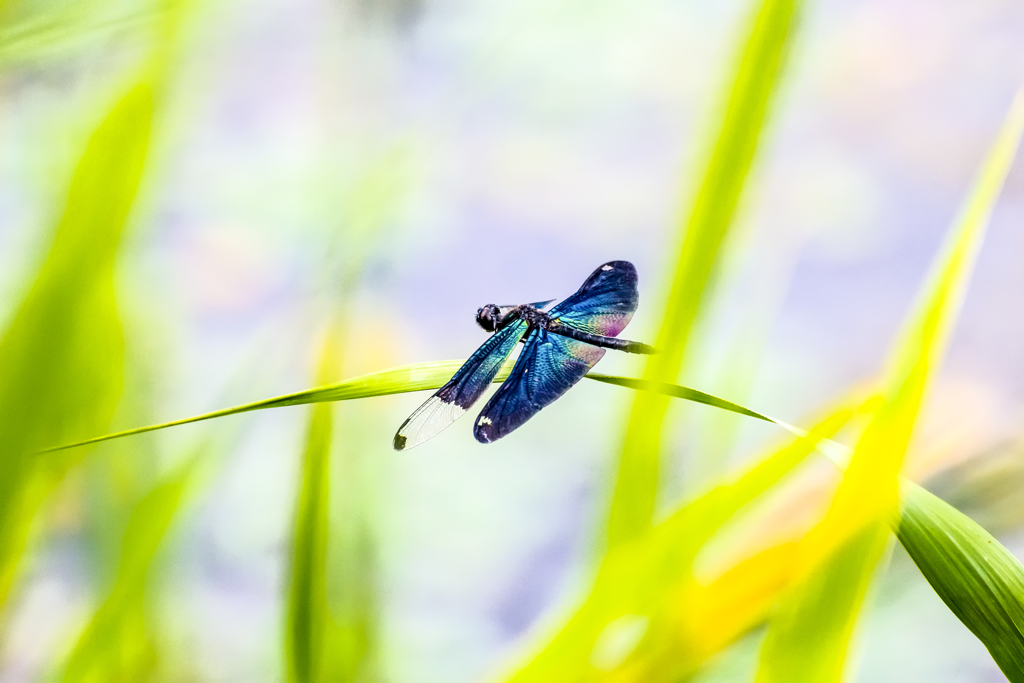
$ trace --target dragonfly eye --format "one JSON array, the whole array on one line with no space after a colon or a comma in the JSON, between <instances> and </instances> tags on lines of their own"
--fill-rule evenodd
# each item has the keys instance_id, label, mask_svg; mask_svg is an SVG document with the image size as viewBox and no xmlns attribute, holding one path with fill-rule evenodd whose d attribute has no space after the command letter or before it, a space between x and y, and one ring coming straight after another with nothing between
<instances>
[{"instance_id":1,"label":"dragonfly eye","mask_svg":"<svg viewBox=\"0 0 1024 683\"><path fill-rule=\"evenodd\" d=\"M476 321L480 327L489 332L494 332L500 319L500 311L496 305L489 304L477 310Z\"/></svg>"}]
</instances>

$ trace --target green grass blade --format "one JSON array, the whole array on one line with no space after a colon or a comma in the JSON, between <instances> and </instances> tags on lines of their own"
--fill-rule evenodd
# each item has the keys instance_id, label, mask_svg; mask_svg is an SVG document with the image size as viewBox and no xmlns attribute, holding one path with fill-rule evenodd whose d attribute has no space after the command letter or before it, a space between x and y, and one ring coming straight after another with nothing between
<instances>
[{"instance_id":1,"label":"green grass blade","mask_svg":"<svg viewBox=\"0 0 1024 683\"><path fill-rule=\"evenodd\" d=\"M825 518L802 543L802 569L806 578L783 603L772 621L762 651L758 682L836 682L842 678L849 643L871 576L888 540L888 521L896 516L898 497L898 475L924 395L938 365L961 302L988 219L1016 151L1024 124L1024 101L1019 97L1009 114L959 218L892 355L883 402L856 447L848 469Z\"/></svg>"},{"instance_id":2,"label":"green grass blade","mask_svg":"<svg viewBox=\"0 0 1024 683\"><path fill-rule=\"evenodd\" d=\"M1024 683L1024 566L1003 546L977 523L955 508L914 483L900 478L901 517L892 524L892 529L931 586L956 616L982 641L1009 680ZM842 451L845 447L834 443L832 451ZM843 457L831 457L842 467Z\"/></svg>"},{"instance_id":3,"label":"green grass blade","mask_svg":"<svg viewBox=\"0 0 1024 683\"><path fill-rule=\"evenodd\" d=\"M40 459L31 453L51 444L80 438L105 428L112 416L121 387L123 347L114 296L114 261L123 227L138 188L147 147L152 106L148 88L139 86L122 99L93 134L74 175L65 208L47 256L30 291L0 340L0 604L6 599L33 512L45 494L72 462L67 458Z\"/></svg>"},{"instance_id":4,"label":"green grass blade","mask_svg":"<svg viewBox=\"0 0 1024 683\"><path fill-rule=\"evenodd\" d=\"M116 580L110 594L95 613L82 633L69 658L61 680L65 683L104 683L108 681L142 680L154 664L153 648L145 618L145 593L147 578L155 555L177 511L193 468L186 467L152 489L137 505L128 523Z\"/></svg>"},{"instance_id":5,"label":"green grass blade","mask_svg":"<svg viewBox=\"0 0 1024 683\"><path fill-rule=\"evenodd\" d=\"M649 392L669 396L707 405L738 414L777 424L783 425L774 419L739 405L700 391L676 384L606 375L598 373L589 373L586 378L643 392Z\"/></svg>"},{"instance_id":6,"label":"green grass blade","mask_svg":"<svg viewBox=\"0 0 1024 683\"><path fill-rule=\"evenodd\" d=\"M373 397L418 391L436 389L444 385L465 361L433 361L394 368L365 375L333 384L257 401L174 421L140 427L40 450L37 453L51 453L110 440L258 410ZM505 381L513 365L507 362L496 377L495 382Z\"/></svg>"},{"instance_id":7,"label":"green grass blade","mask_svg":"<svg viewBox=\"0 0 1024 683\"><path fill-rule=\"evenodd\" d=\"M380 567L377 535L378 517L375 489L378 460L365 448L366 438L376 439L378 434L372 416L354 407L344 412L343 419L345 438L335 451L334 479L337 483L332 489L332 511L333 517L328 566L330 581L327 590L330 598L332 623L329 634L324 681L365 682L381 680L379 639L381 607L379 593Z\"/></svg>"},{"instance_id":8,"label":"green grass blade","mask_svg":"<svg viewBox=\"0 0 1024 683\"><path fill-rule=\"evenodd\" d=\"M751 32L743 48L736 75L733 80L723 121L685 230L661 328L656 345L662 352L649 358L644 377L645 381L675 382L683 362L686 346L712 277L719 250L731 224L758 146L765 118L780 77L799 4L798 0L764 0L760 5ZM654 393L642 392L637 395L629 419L610 511L608 539L610 546L644 532L651 523L657 493L661 434L669 400Z\"/></svg>"},{"instance_id":9,"label":"green grass blade","mask_svg":"<svg viewBox=\"0 0 1024 683\"><path fill-rule=\"evenodd\" d=\"M1024 681L1024 565L982 527L957 509L916 484L900 478L901 515L891 526L898 539L934 590L956 616L981 640L1007 678L1015 683ZM849 455L841 453L846 447L832 442L826 454L842 468Z\"/></svg>"},{"instance_id":10,"label":"green grass blade","mask_svg":"<svg viewBox=\"0 0 1024 683\"><path fill-rule=\"evenodd\" d=\"M955 509L920 487L910 484L902 488L902 512L897 537L936 592L949 608L984 644L1003 673L1014 683L1024 682L1024 566L980 526Z\"/></svg>"},{"instance_id":11,"label":"green grass blade","mask_svg":"<svg viewBox=\"0 0 1024 683\"><path fill-rule=\"evenodd\" d=\"M326 588L326 558L329 527L329 459L332 435L332 407L326 403L318 403L313 409L306 439L294 525L289 595L285 640L287 680L296 683L310 683L320 680L329 619ZM336 376L337 357L334 352L335 338L330 334L321 355L320 377Z\"/></svg>"},{"instance_id":12,"label":"green grass blade","mask_svg":"<svg viewBox=\"0 0 1024 683\"><path fill-rule=\"evenodd\" d=\"M337 383L249 403L169 422L140 427L39 450L38 453L50 453L154 431L258 410L366 398L441 388L465 361L452 360L414 364L372 373ZM640 391L654 392L712 406L778 424L795 433L801 433L788 425L739 405L700 391L678 385L592 373L587 378ZM514 363L514 359L506 363L495 378L494 382L503 382L508 376Z\"/></svg>"}]
</instances>

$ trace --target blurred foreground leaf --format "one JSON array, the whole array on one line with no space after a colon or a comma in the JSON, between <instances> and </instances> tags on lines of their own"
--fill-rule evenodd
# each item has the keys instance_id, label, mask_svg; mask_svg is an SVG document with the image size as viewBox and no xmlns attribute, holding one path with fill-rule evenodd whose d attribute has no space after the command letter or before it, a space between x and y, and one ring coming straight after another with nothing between
<instances>
[{"instance_id":1,"label":"blurred foreground leaf","mask_svg":"<svg viewBox=\"0 0 1024 683\"><path fill-rule=\"evenodd\" d=\"M161 0L136 0L130 4L113 0L67 0L63 1L3 0L0 4L0 68L14 62L24 62L61 56L108 37L114 32L143 28L159 14Z\"/></svg>"},{"instance_id":2,"label":"blurred foreground leaf","mask_svg":"<svg viewBox=\"0 0 1024 683\"><path fill-rule=\"evenodd\" d=\"M116 579L111 593L95 613L80 637L68 661L62 679L63 683L101 683L142 680L155 664L155 653L146 622L145 590L151 564L161 542L177 511L193 468L189 465L159 484L140 501L129 520Z\"/></svg>"},{"instance_id":3,"label":"blurred foreground leaf","mask_svg":"<svg viewBox=\"0 0 1024 683\"><path fill-rule=\"evenodd\" d=\"M310 683L323 680L326 638L330 622L326 590L326 557L329 526L329 461L332 433L331 405L322 403L313 408L304 451L293 533L290 585L285 638L287 680L299 683ZM338 342L333 334L328 336L321 353L319 379L336 376L338 361L334 348Z\"/></svg>"},{"instance_id":4,"label":"blurred foreground leaf","mask_svg":"<svg viewBox=\"0 0 1024 683\"><path fill-rule=\"evenodd\" d=\"M332 526L331 545L328 564L331 583L328 587L331 620L327 636L323 680L333 682L372 683L381 679L378 656L378 639L381 605L378 596L379 566L377 556L373 506L365 454L358 447L352 448L353 441L365 444L365 440L346 438L338 455L339 475L334 497L341 512Z\"/></svg>"},{"instance_id":5,"label":"blurred foreground leaf","mask_svg":"<svg viewBox=\"0 0 1024 683\"><path fill-rule=\"evenodd\" d=\"M73 461L67 456L40 459L32 451L102 430L111 420L121 386L123 345L114 297L114 260L125 221L139 185L149 136L151 101L149 88L139 85L120 101L92 136L72 180L68 200L48 254L29 293L0 341L0 605L8 595L34 511Z\"/></svg>"},{"instance_id":6,"label":"blurred foreground leaf","mask_svg":"<svg viewBox=\"0 0 1024 683\"><path fill-rule=\"evenodd\" d=\"M647 681L673 681L694 672L710 652L699 636L704 626L686 623L691 596L703 590L692 577L693 560L709 539L743 508L799 465L815 448L819 440L833 435L853 414L845 407L825 419L806 437L801 437L688 503L640 537L611 549L601 564L589 596L561 630L532 658L507 679L511 681L584 681L601 679ZM718 615L741 625L762 619L766 602L750 600L731 615ZM698 634L697 641L684 640L687 634ZM736 627L722 626L733 638Z\"/></svg>"},{"instance_id":7,"label":"blurred foreground leaf","mask_svg":"<svg viewBox=\"0 0 1024 683\"><path fill-rule=\"evenodd\" d=\"M644 380L675 383L682 365L687 342L711 281L719 249L731 225L749 171L753 162L764 122L780 77L799 4L798 0L762 0L751 31L740 52L740 60L731 85L721 127L683 233L683 240L656 345L662 352L648 357ZM669 400L655 393L641 392L636 396L628 422L609 515L608 542L611 546L642 533L650 526L657 496L661 435Z\"/></svg>"},{"instance_id":8,"label":"blurred foreground leaf","mask_svg":"<svg viewBox=\"0 0 1024 683\"><path fill-rule=\"evenodd\" d=\"M891 356L882 403L858 443L844 478L823 521L801 541L798 573L802 580L773 616L762 650L758 682L817 683L842 680L851 635L873 572L889 538L889 521L897 517L898 476L923 398L939 364L963 297L988 220L1014 156L1024 124L1024 99L1018 98L984 165L971 194L940 255L920 299Z\"/></svg>"}]
</instances>

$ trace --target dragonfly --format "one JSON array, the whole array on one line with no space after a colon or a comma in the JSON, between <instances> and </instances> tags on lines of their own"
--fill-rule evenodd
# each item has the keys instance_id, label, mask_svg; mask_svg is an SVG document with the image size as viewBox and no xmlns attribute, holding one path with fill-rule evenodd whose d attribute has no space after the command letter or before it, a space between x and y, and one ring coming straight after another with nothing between
<instances>
[{"instance_id":1,"label":"dragonfly","mask_svg":"<svg viewBox=\"0 0 1024 683\"><path fill-rule=\"evenodd\" d=\"M489 443L509 434L570 389L603 357L607 349L643 354L657 353L654 348L643 343L616 338L630 320L639 303L637 270L629 261L617 260L600 265L575 293L547 311L543 309L554 300L511 306L486 305L477 310L476 321L485 331L493 333L461 367L449 381L421 405L399 428L394 438L394 448L400 451L419 445L439 433L468 411L483 394L518 343L525 344L509 376L485 405L474 426L474 436L480 443Z\"/></svg>"}]
</instances>

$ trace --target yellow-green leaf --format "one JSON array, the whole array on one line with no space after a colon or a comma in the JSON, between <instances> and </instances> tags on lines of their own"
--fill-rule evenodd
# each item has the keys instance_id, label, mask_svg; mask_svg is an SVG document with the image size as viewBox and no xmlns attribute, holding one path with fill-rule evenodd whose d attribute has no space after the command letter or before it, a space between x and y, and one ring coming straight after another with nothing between
<instances>
[{"instance_id":1,"label":"yellow-green leaf","mask_svg":"<svg viewBox=\"0 0 1024 683\"><path fill-rule=\"evenodd\" d=\"M151 102L149 89L141 85L122 98L92 136L72 180L66 206L39 274L0 342L0 604L7 596L31 518L43 496L72 463L66 456L41 459L32 452L49 445L87 436L105 428L112 416L121 386L123 343L114 298L114 261L122 231L138 187L149 137Z\"/></svg>"},{"instance_id":2,"label":"yellow-green leaf","mask_svg":"<svg viewBox=\"0 0 1024 683\"><path fill-rule=\"evenodd\" d=\"M874 568L888 539L888 523L897 516L898 475L924 395L939 363L956 316L991 211L1013 159L1024 125L1024 100L1017 99L963 209L892 355L883 393L884 400L857 445L842 482L824 519L800 544L803 581L781 605L772 621L763 647L758 682L815 683L840 680L844 670L849 641Z\"/></svg>"},{"instance_id":3,"label":"yellow-green leaf","mask_svg":"<svg viewBox=\"0 0 1024 683\"><path fill-rule=\"evenodd\" d=\"M556 636L508 679L515 682L589 680L607 671L636 666L637 661L659 656L665 642L678 644L678 605L686 603L686 594L693 588L692 565L696 554L723 525L802 462L822 440L834 434L849 418L853 411L845 407L826 417L807 437L800 437L685 505L642 536L611 549L601 565L589 596ZM676 650L673 671L684 669L692 672L708 653L697 648L690 651ZM620 626L635 635L639 623L646 624L644 631L625 649ZM604 651L607 643L615 644L614 652Z\"/></svg>"},{"instance_id":4,"label":"yellow-green leaf","mask_svg":"<svg viewBox=\"0 0 1024 683\"><path fill-rule=\"evenodd\" d=\"M287 680L297 683L311 683L321 680L327 632L330 618L327 604L326 583L326 557L329 526L329 461L332 433L332 406L321 402L313 408L306 439L294 524L286 631L285 635ZM337 341L334 335L328 335L321 354L319 378L336 376L338 361L335 349Z\"/></svg>"},{"instance_id":5,"label":"yellow-green leaf","mask_svg":"<svg viewBox=\"0 0 1024 683\"><path fill-rule=\"evenodd\" d=\"M756 153L765 118L778 83L800 3L796 0L765 0L759 4L751 32L741 50L737 71L732 81L724 117L691 212L683 227L683 238L656 347L662 352L649 358L643 379L650 381L675 382L679 373L689 337L706 295L721 244L726 237ZM626 432L610 511L608 539L610 546L644 532L650 526L657 496L661 435L669 400L655 393L641 392L635 397Z\"/></svg>"},{"instance_id":6,"label":"yellow-green leaf","mask_svg":"<svg viewBox=\"0 0 1024 683\"><path fill-rule=\"evenodd\" d=\"M91 619L79 638L65 668L62 679L63 683L106 683L110 681L140 680L154 664L153 648L146 625L145 598L146 583L153 559L178 508L193 468L189 466L169 477L150 491L137 505L127 525L117 576L112 590Z\"/></svg>"},{"instance_id":7,"label":"yellow-green leaf","mask_svg":"<svg viewBox=\"0 0 1024 683\"><path fill-rule=\"evenodd\" d=\"M372 373L333 384L262 400L174 421L140 427L39 450L40 454L57 452L68 449L187 424L258 410L375 397L416 391L437 389L445 384L465 361L452 360L414 364ZM632 389L656 392L712 406L775 423L795 433L803 433L790 426L739 405L700 391L677 385L592 373L587 378ZM511 370L514 360L506 363L495 377L495 382L504 382Z\"/></svg>"}]
</instances>

